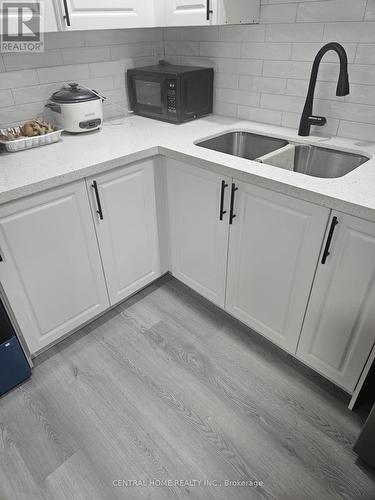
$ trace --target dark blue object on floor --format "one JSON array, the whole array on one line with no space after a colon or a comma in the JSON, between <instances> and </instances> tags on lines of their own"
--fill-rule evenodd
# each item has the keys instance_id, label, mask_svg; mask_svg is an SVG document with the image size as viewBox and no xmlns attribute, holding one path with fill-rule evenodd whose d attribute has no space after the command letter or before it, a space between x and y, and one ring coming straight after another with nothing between
<instances>
[{"instance_id":1,"label":"dark blue object on floor","mask_svg":"<svg viewBox=\"0 0 375 500\"><path fill-rule=\"evenodd\" d=\"M28 362L17 338L4 306L0 300L0 396L4 394L31 376L31 370Z\"/></svg>"}]
</instances>

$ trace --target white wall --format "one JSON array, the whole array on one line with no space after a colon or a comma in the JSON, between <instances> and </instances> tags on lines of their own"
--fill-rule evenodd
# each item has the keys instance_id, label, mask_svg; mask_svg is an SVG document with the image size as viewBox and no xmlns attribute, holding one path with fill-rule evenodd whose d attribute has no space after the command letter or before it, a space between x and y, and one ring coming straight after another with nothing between
<instances>
[{"instance_id":1,"label":"white wall","mask_svg":"<svg viewBox=\"0 0 375 500\"><path fill-rule=\"evenodd\" d=\"M321 46L330 41L337 41L343 44L348 53L351 90L349 97L339 98L334 95L338 74L338 59L335 53L326 54L322 62L317 86L314 113L327 116L328 122L324 128L313 128L313 133L331 134L375 141L375 21L375 0L262 0L260 25L189 28L166 28L164 32L166 59L180 63L215 66L215 113L297 128L303 106L313 58Z\"/></svg>"},{"instance_id":2,"label":"white wall","mask_svg":"<svg viewBox=\"0 0 375 500\"><path fill-rule=\"evenodd\" d=\"M45 52L40 54L0 54L0 127L16 124L22 121L41 115L44 109L44 105L52 93L60 88L66 82L77 82L95 89L109 98L104 107L104 113L106 118L122 115L122 110L112 103L127 107L125 83L125 70L130 67L154 63L158 58L159 51L163 52L162 29L134 29L130 30L118 30L58 33L45 34Z\"/></svg>"},{"instance_id":3,"label":"white wall","mask_svg":"<svg viewBox=\"0 0 375 500\"><path fill-rule=\"evenodd\" d=\"M328 124L322 129L314 128L313 133L334 134L366 140L375 141L375 0L262 0L261 24L240 26L119 30L46 34L46 52L38 55L0 55L0 127L34 117L40 114L48 97L66 81L78 81L102 92L110 98L105 107L105 117L117 116L122 111L110 102L126 105L124 72L127 67L152 63L159 59L165 46L166 58L172 62L215 66L215 113L297 128L305 97L312 60L321 46L328 41L340 41L348 52L351 93L347 98L336 98L335 92L338 70L337 56L332 53L325 56L319 73L314 112L328 117Z\"/></svg>"}]
</instances>

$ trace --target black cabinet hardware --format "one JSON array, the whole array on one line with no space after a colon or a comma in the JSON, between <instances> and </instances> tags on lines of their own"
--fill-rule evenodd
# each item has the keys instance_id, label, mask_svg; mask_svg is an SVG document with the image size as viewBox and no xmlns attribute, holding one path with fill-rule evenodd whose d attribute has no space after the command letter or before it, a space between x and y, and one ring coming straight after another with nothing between
<instances>
[{"instance_id":1,"label":"black cabinet hardware","mask_svg":"<svg viewBox=\"0 0 375 500\"><path fill-rule=\"evenodd\" d=\"M220 209L220 213L219 220L221 221L223 220L223 216L226 212L226 210L224 210L224 202L225 190L228 186L228 184L223 180L222 179L221 188L221 194Z\"/></svg>"},{"instance_id":2,"label":"black cabinet hardware","mask_svg":"<svg viewBox=\"0 0 375 500\"><path fill-rule=\"evenodd\" d=\"M210 0L206 0L206 20L209 21L210 19L210 15L211 13L212 15L213 11L214 10L210 9Z\"/></svg>"},{"instance_id":3,"label":"black cabinet hardware","mask_svg":"<svg viewBox=\"0 0 375 500\"><path fill-rule=\"evenodd\" d=\"M67 26L71 26L69 12L67 2L67 0L63 0L65 15L62 17L65 19Z\"/></svg>"},{"instance_id":4,"label":"black cabinet hardware","mask_svg":"<svg viewBox=\"0 0 375 500\"><path fill-rule=\"evenodd\" d=\"M330 254L329 250L335 228L335 227L338 223L338 219L335 215L332 220L331 224L326 243L321 263L325 265L327 258Z\"/></svg>"},{"instance_id":5,"label":"black cabinet hardware","mask_svg":"<svg viewBox=\"0 0 375 500\"><path fill-rule=\"evenodd\" d=\"M102 221L103 219L103 215L100 198L98 188L97 183L94 179L92 186L94 190L97 204L97 212L99 215L99 217Z\"/></svg>"},{"instance_id":6,"label":"black cabinet hardware","mask_svg":"<svg viewBox=\"0 0 375 500\"><path fill-rule=\"evenodd\" d=\"M233 220L236 216L236 214L234 214L234 209L235 193L238 189L234 183L232 183L231 188L231 194L230 209L230 213L229 224L233 224Z\"/></svg>"}]
</instances>

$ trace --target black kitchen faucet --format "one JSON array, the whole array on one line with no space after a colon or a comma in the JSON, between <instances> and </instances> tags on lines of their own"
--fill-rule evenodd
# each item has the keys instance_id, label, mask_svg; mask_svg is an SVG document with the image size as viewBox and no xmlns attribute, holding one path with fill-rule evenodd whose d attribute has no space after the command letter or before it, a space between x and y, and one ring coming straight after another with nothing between
<instances>
[{"instance_id":1,"label":"black kitchen faucet","mask_svg":"<svg viewBox=\"0 0 375 500\"><path fill-rule=\"evenodd\" d=\"M314 60L311 73L308 91L300 122L298 134L301 136L308 136L310 133L310 129L311 125L324 126L327 121L325 117L313 115L313 102L316 83L320 62L325 53L331 50L335 51L338 54L340 62L340 70L336 93L337 96L344 96L349 94L349 80L347 66L347 55L343 46L336 42L330 42L322 47L317 54Z\"/></svg>"}]
</instances>

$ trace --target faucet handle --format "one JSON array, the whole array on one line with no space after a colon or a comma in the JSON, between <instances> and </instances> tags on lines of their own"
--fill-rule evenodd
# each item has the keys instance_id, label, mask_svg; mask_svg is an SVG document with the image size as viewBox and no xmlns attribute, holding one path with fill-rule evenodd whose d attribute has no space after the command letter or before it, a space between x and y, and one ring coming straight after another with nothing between
<instances>
[{"instance_id":1,"label":"faucet handle","mask_svg":"<svg viewBox=\"0 0 375 500\"><path fill-rule=\"evenodd\" d=\"M327 123L327 119L325 117L321 116L313 116L313 115L308 117L308 123L311 125L319 126L323 126Z\"/></svg>"}]
</instances>

